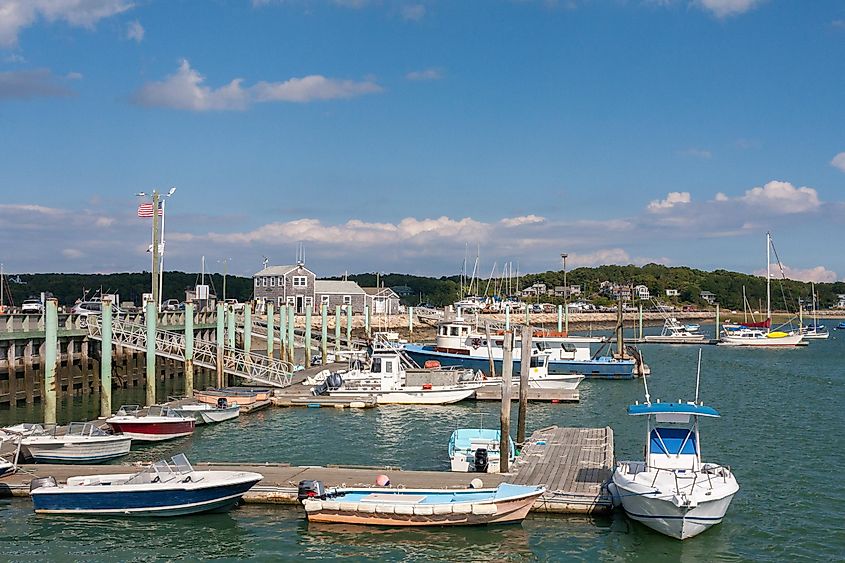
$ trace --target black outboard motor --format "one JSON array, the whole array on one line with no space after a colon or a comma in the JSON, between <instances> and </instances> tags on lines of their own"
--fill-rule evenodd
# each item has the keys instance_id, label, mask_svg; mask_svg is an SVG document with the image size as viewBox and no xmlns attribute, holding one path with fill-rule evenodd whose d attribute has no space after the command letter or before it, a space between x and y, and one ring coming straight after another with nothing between
<instances>
[{"instance_id":1,"label":"black outboard motor","mask_svg":"<svg viewBox=\"0 0 845 563\"><path fill-rule=\"evenodd\" d=\"M44 487L56 487L57 485L56 479L52 476L45 477L35 478L31 480L29 490L30 492L36 489Z\"/></svg>"},{"instance_id":2,"label":"black outboard motor","mask_svg":"<svg viewBox=\"0 0 845 563\"><path fill-rule=\"evenodd\" d=\"M474 468L475 472L480 472L487 473L489 464L488 452L487 448L479 448L475 450L474 459Z\"/></svg>"},{"instance_id":3,"label":"black outboard motor","mask_svg":"<svg viewBox=\"0 0 845 563\"><path fill-rule=\"evenodd\" d=\"M306 499L312 498L325 500L326 494L324 486L322 482L317 480L301 480L298 485L298 494L297 498L299 502L301 502Z\"/></svg>"},{"instance_id":4,"label":"black outboard motor","mask_svg":"<svg viewBox=\"0 0 845 563\"><path fill-rule=\"evenodd\" d=\"M224 409L228 408L228 403L227 398L223 397L219 397L217 401L217 408Z\"/></svg>"},{"instance_id":5,"label":"black outboard motor","mask_svg":"<svg viewBox=\"0 0 845 563\"><path fill-rule=\"evenodd\" d=\"M335 390L340 389L343 383L343 377L338 373L334 372L327 376L326 381L329 390Z\"/></svg>"}]
</instances>

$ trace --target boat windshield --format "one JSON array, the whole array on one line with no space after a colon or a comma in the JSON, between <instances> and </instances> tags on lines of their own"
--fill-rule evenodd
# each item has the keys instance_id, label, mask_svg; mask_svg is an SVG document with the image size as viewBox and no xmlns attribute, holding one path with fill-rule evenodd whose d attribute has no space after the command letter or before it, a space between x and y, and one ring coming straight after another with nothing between
<instances>
[{"instance_id":1,"label":"boat windshield","mask_svg":"<svg viewBox=\"0 0 845 563\"><path fill-rule=\"evenodd\" d=\"M194 471L190 463L184 454L178 454L172 458L169 462L165 460L158 461L153 463L142 471L134 475L127 480L125 484L143 484L163 482L169 481L179 476L188 474Z\"/></svg>"},{"instance_id":2,"label":"boat windshield","mask_svg":"<svg viewBox=\"0 0 845 563\"><path fill-rule=\"evenodd\" d=\"M71 436L96 436L107 435L104 431L91 422L71 422L68 426L66 435Z\"/></svg>"},{"instance_id":3,"label":"boat windshield","mask_svg":"<svg viewBox=\"0 0 845 563\"><path fill-rule=\"evenodd\" d=\"M140 405L122 405L115 414L118 416L137 416L138 412L140 409Z\"/></svg>"}]
</instances>

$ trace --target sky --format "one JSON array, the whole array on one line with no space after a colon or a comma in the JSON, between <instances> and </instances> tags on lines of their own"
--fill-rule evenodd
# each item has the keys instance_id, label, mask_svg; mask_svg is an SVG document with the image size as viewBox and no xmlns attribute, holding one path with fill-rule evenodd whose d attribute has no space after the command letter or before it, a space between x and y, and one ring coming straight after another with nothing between
<instances>
[{"instance_id":1,"label":"sky","mask_svg":"<svg viewBox=\"0 0 845 563\"><path fill-rule=\"evenodd\" d=\"M208 270L250 275L263 265L292 263L302 243L307 265L319 275L366 272L454 275L478 253L483 275L510 262L523 273L561 268L560 253L568 253L567 267L653 263L755 273L765 270L765 233L770 230L787 275L800 280L845 280L845 2L833 0L0 0L0 261L9 272L104 272L149 270L150 219L137 218L138 192L177 190L166 203L166 269L198 271L204 255Z\"/></svg>"}]
</instances>

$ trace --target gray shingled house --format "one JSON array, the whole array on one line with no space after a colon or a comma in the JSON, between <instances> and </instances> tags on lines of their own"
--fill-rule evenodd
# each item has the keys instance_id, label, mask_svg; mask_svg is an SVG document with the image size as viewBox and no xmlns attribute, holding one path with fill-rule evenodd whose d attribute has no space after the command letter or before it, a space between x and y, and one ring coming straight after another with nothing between
<instances>
[{"instance_id":1,"label":"gray shingled house","mask_svg":"<svg viewBox=\"0 0 845 563\"><path fill-rule=\"evenodd\" d=\"M315 311L319 311L321 306L324 304L328 306L329 312L335 311L336 306L340 306L346 310L350 308L354 315L363 313L364 309L366 295L364 291L357 283L352 281L330 280L317 280L315 283Z\"/></svg>"},{"instance_id":2,"label":"gray shingled house","mask_svg":"<svg viewBox=\"0 0 845 563\"><path fill-rule=\"evenodd\" d=\"M313 309L315 302L315 274L301 263L300 264L267 267L253 275L254 283L254 293L256 300L262 300L273 303L277 306L288 304L293 306L297 314L303 314L308 307Z\"/></svg>"},{"instance_id":3,"label":"gray shingled house","mask_svg":"<svg viewBox=\"0 0 845 563\"><path fill-rule=\"evenodd\" d=\"M391 288L384 287L380 288L376 287L368 287L362 289L366 294L366 304L369 305L370 311L375 315L393 315L400 313L400 296Z\"/></svg>"}]
</instances>

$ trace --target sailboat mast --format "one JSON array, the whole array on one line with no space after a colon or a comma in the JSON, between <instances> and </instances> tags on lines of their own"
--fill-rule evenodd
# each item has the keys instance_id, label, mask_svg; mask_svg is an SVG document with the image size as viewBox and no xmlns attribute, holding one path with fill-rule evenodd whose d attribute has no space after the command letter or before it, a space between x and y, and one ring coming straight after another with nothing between
<instances>
[{"instance_id":1,"label":"sailboat mast","mask_svg":"<svg viewBox=\"0 0 845 563\"><path fill-rule=\"evenodd\" d=\"M770 273L770 263L771 241L771 236L769 232L767 232L766 240L767 272L767 319L771 324L771 297L770 282L771 278Z\"/></svg>"}]
</instances>

